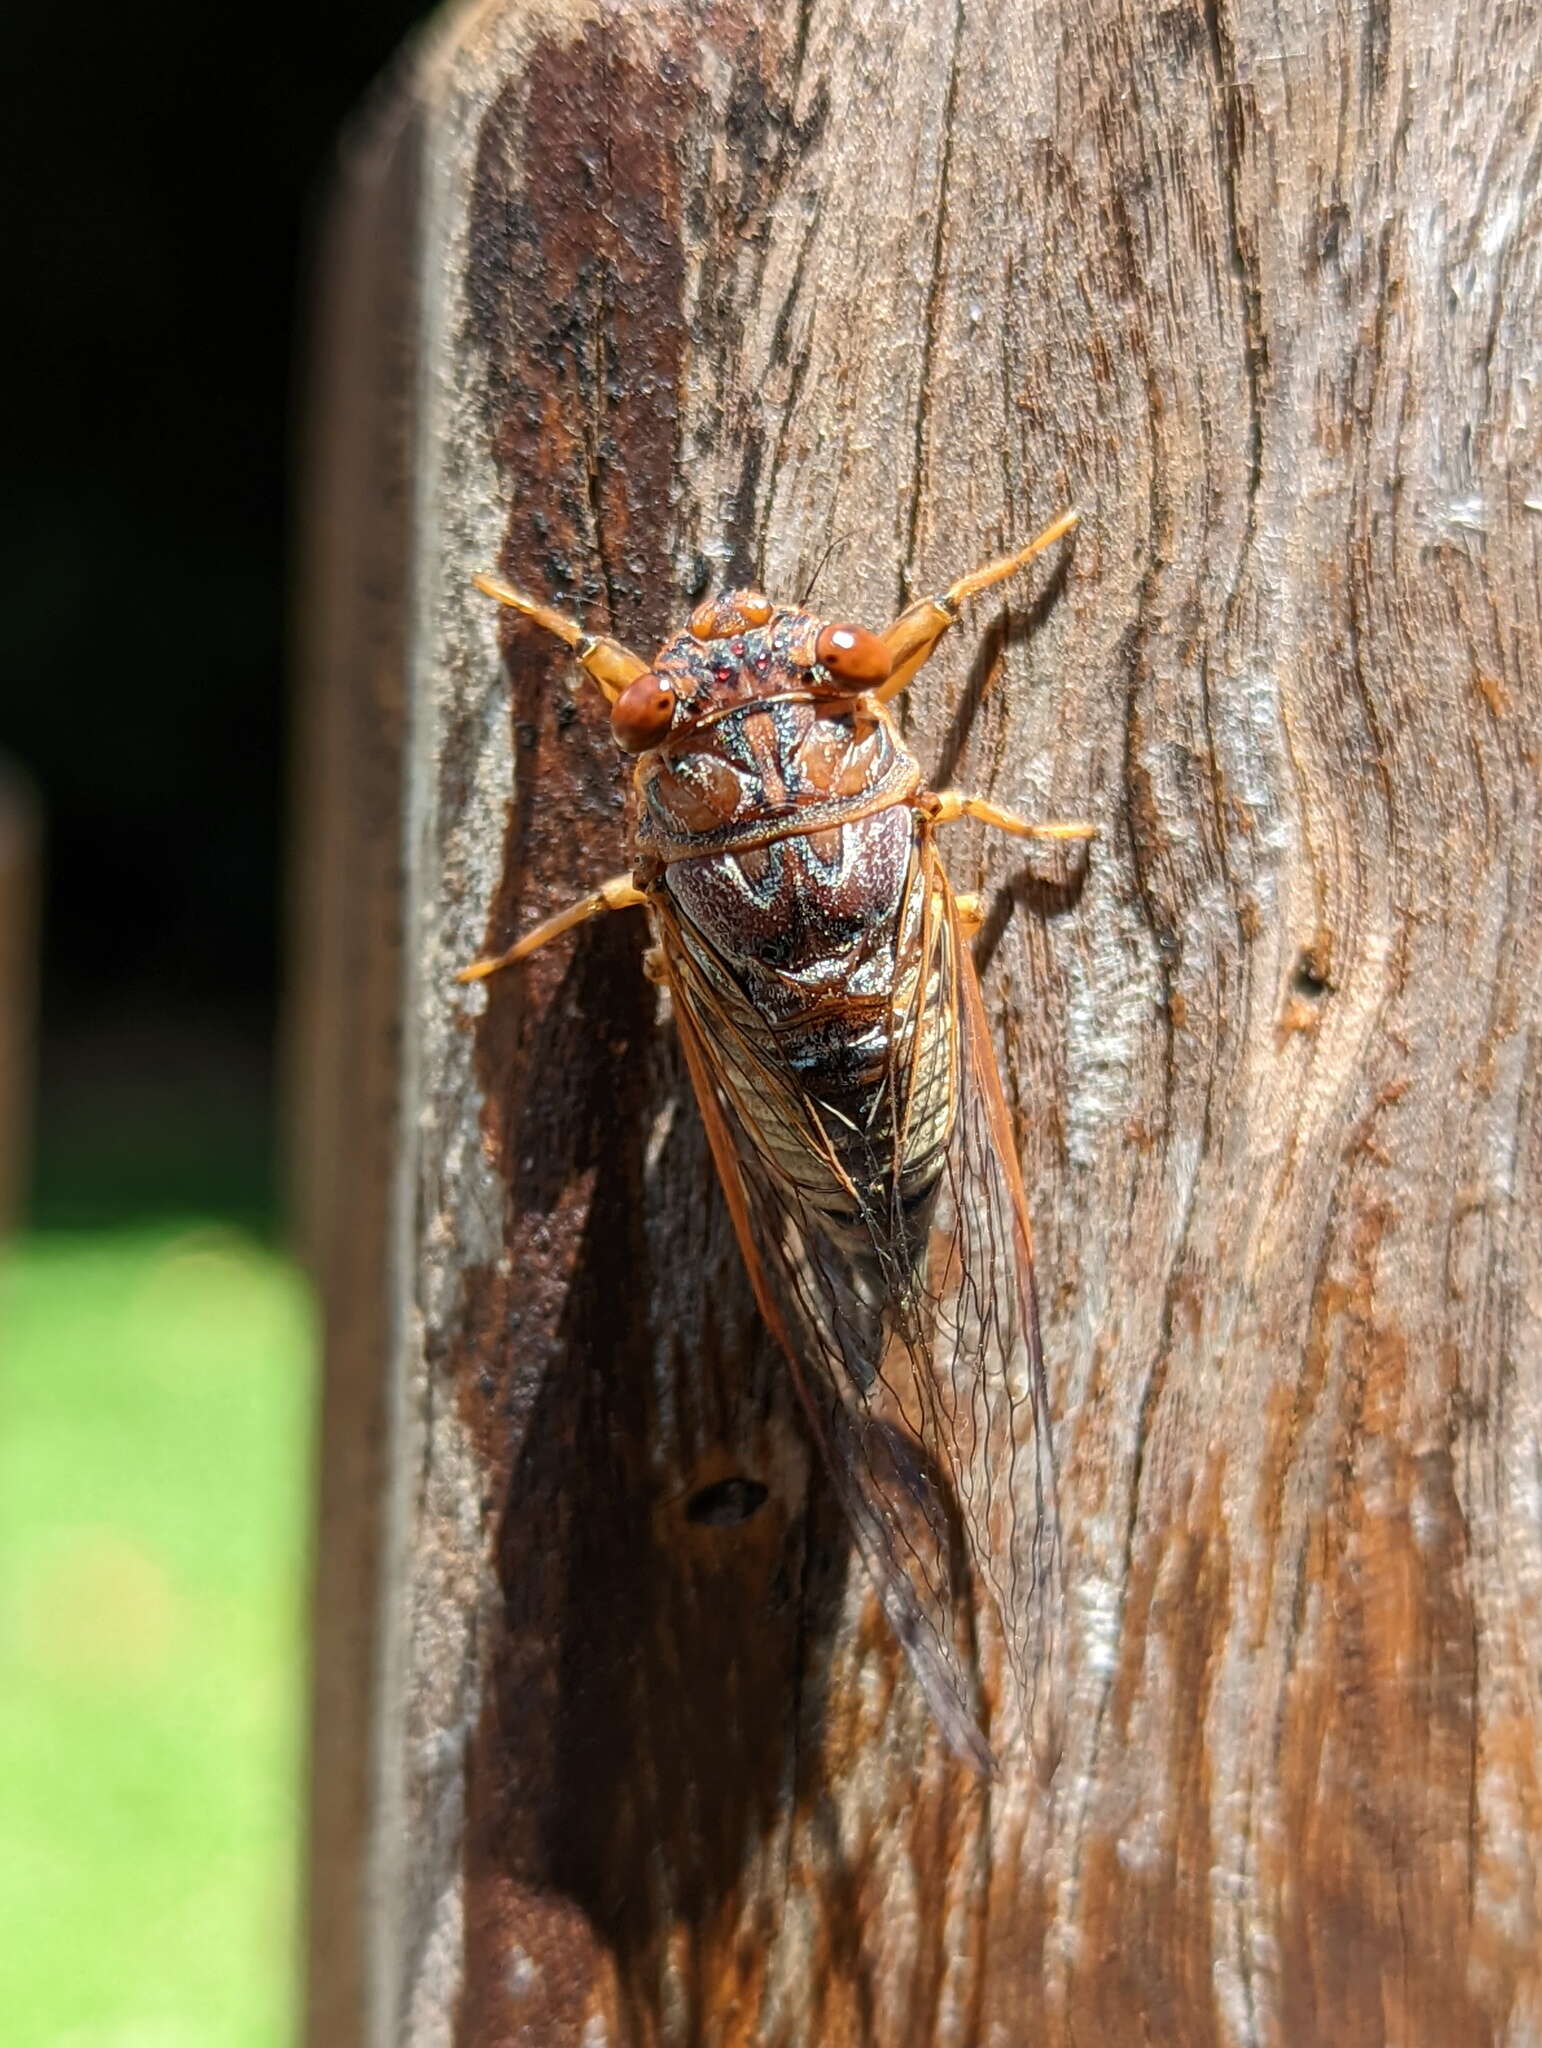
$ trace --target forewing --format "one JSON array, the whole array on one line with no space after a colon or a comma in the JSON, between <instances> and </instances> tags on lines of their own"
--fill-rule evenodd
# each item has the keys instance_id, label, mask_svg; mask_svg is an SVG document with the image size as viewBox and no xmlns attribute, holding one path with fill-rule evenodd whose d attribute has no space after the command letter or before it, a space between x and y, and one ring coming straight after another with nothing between
<instances>
[{"instance_id":1,"label":"forewing","mask_svg":"<svg viewBox=\"0 0 1542 2048\"><path fill-rule=\"evenodd\" d=\"M1025 1204L978 986L949 887L927 839L914 858L911 887L923 893L909 970L897 975L889 1084L894 1093L891 1148L862 1196L842 1170L822 1110L800 1090L727 975L707 972L666 913L660 931L681 1037L735 1226L762 1310L786 1352L841 1501L889 1618L951 1747L983 1770L995 1761L981 1728L986 1703L997 1749L1012 1747L1039 1691L1053 1609L1056 1550L1053 1478ZM919 1226L902 1193L902 1163L934 1138L942 1146L936 1192ZM848 1218L832 1223L829 1197L848 1200ZM946 1059L922 1060L923 1044L946 1048Z\"/></svg>"},{"instance_id":2,"label":"forewing","mask_svg":"<svg viewBox=\"0 0 1542 2048\"><path fill-rule=\"evenodd\" d=\"M977 976L945 875L928 847L946 917L955 966L959 1052L958 1100L933 1234L935 1318L925 1356L934 1398L934 1427L948 1444L972 1566L1000 1635L991 1657L1000 1661L996 1724L1007 1748L1026 1735L1043 1751L1054 1741L1050 1687L1060 1596L1060 1544L1052 1434L1044 1369L1027 1205L1012 1129Z\"/></svg>"}]
</instances>

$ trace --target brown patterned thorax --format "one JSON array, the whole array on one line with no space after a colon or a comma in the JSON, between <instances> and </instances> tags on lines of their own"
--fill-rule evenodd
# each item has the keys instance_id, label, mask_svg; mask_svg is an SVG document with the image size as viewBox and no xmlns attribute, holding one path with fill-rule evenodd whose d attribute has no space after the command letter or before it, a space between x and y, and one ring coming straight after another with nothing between
<instances>
[{"instance_id":1,"label":"brown patterned thorax","mask_svg":"<svg viewBox=\"0 0 1542 2048\"><path fill-rule=\"evenodd\" d=\"M732 622L732 630L705 639L699 622L664 645L653 671L674 690L677 709L670 733L639 764L636 780L641 802L641 848L665 862L762 846L782 836L830 831L903 798L919 784L919 767L898 740L883 708L837 681L814 657L821 622L802 612L775 610L758 627L738 623L766 602L732 592L695 615Z\"/></svg>"}]
</instances>

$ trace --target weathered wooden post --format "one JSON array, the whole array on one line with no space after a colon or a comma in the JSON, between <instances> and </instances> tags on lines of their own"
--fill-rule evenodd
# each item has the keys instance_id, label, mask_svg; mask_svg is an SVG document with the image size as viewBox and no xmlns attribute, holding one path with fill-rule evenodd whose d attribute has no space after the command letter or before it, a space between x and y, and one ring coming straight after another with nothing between
<instances>
[{"instance_id":1,"label":"weathered wooden post","mask_svg":"<svg viewBox=\"0 0 1542 2048\"><path fill-rule=\"evenodd\" d=\"M325 282L307 682L307 1200L329 1317L315 1764L312 2042L1010 2048L1033 2043L1521 2043L1542 2038L1538 1857L1542 1812L1539 639L1537 21L1500 6L1007 0L754 9L696 1L486 0L441 22L350 159ZM1084 888L1055 887L1008 843L959 842L958 877L989 895L981 953L1037 1226L1065 1544L1064 1747L1052 1779L982 1785L942 1752L867 1592L748 1294L674 1043L639 968L641 924L611 918L478 996L450 973L623 863L623 779L599 709L555 647L492 618L470 575L498 565L647 650L706 582L751 574L794 596L828 550L820 594L873 622L1074 500L1086 522L1066 562L960 635L909 713L922 760L1018 809L1103 824Z\"/></svg>"}]
</instances>

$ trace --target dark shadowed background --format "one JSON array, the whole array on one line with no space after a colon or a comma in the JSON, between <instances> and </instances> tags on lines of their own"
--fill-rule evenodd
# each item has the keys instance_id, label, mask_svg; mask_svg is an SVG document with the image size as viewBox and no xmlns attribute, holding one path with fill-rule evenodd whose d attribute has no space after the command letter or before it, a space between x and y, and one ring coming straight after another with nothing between
<instances>
[{"instance_id":1,"label":"dark shadowed background","mask_svg":"<svg viewBox=\"0 0 1542 2048\"><path fill-rule=\"evenodd\" d=\"M7 244L24 365L12 383L1 565L0 662L6 710L0 741L42 787L47 834L42 996L42 1099L33 1215L83 1217L211 1190L261 1206L271 1186L267 1144L284 843L286 507L295 460L306 241L335 137L421 8L384 0L378 5L267 10L243 29L203 8L22 10L6 38L19 71L5 127ZM168 1130L197 1101L204 1128Z\"/></svg>"},{"instance_id":2,"label":"dark shadowed background","mask_svg":"<svg viewBox=\"0 0 1542 2048\"><path fill-rule=\"evenodd\" d=\"M35 1088L20 1131L0 1115L0 1188L22 1175L21 1217L0 1270L0 1709L0 2012L14 2048L197 2048L288 2040L293 2019L313 1381L309 1303L283 1246L274 1049L283 982L289 515L299 443L308 247L336 136L421 10L405 0L229 15L174 2L154 10L22 10L7 26L12 82L1 144L13 339L0 536L0 771L18 768L39 796L45 838L37 946L22 973L0 943L0 1039L36 969ZM0 889L11 942L26 924Z\"/></svg>"}]
</instances>

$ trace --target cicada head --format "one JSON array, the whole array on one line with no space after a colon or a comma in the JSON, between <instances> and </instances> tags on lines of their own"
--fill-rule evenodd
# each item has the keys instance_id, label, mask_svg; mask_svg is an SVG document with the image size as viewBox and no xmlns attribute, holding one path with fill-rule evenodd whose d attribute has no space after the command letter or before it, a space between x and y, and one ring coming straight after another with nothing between
<instances>
[{"instance_id":1,"label":"cicada head","mask_svg":"<svg viewBox=\"0 0 1542 2048\"><path fill-rule=\"evenodd\" d=\"M848 702L882 682L890 673L890 656L882 639L859 625L824 622L802 611L777 607L760 591L731 589L697 606L686 627L660 650L648 675L637 680L613 709L613 729L626 751L642 751L703 721L755 700L797 696ZM662 691L672 699L666 723ZM657 737L641 737L645 730L657 730Z\"/></svg>"}]
</instances>

